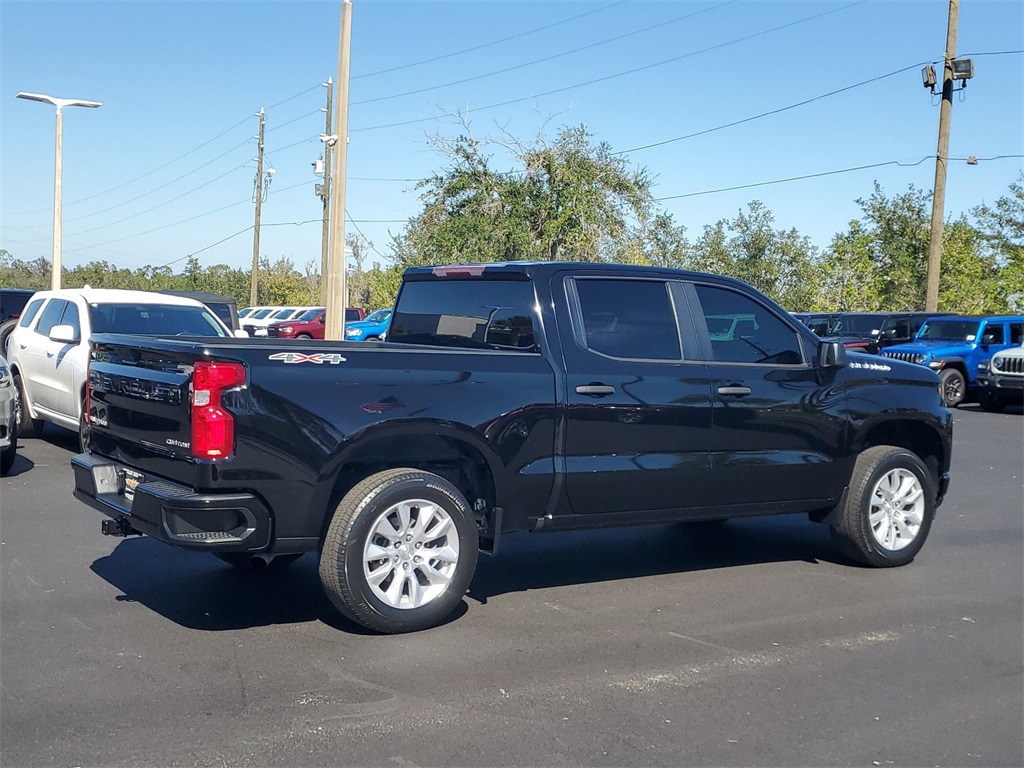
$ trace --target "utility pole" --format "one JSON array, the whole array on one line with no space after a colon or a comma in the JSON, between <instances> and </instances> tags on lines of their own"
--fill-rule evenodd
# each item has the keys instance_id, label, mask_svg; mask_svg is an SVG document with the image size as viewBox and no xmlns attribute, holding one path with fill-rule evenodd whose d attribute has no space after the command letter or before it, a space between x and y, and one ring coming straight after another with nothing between
<instances>
[{"instance_id":1,"label":"utility pole","mask_svg":"<svg viewBox=\"0 0 1024 768\"><path fill-rule=\"evenodd\" d=\"M345 201L347 164L349 87L350 75L349 71L352 6L351 0L343 0L339 36L338 77L339 94L334 106L334 127L337 137L334 149L337 153L331 174L330 207L330 227L331 231L326 302L326 316L325 339L344 340L344 319L347 300L345 261Z\"/></svg>"},{"instance_id":2,"label":"utility pole","mask_svg":"<svg viewBox=\"0 0 1024 768\"><path fill-rule=\"evenodd\" d=\"M260 224L261 210L261 205L263 197L263 164L265 115L263 107L257 114L259 118L259 134L255 137L258 141L257 170L254 185L255 219L254 224L253 257L250 292L250 306L257 306L257 290L259 263Z\"/></svg>"},{"instance_id":3,"label":"utility pole","mask_svg":"<svg viewBox=\"0 0 1024 768\"><path fill-rule=\"evenodd\" d=\"M953 63L956 53L956 43L958 27L959 0L950 0L941 99L931 223L925 311L930 312L938 311L938 304L942 251L942 239L944 219L944 202L948 157L954 76Z\"/></svg>"},{"instance_id":4,"label":"utility pole","mask_svg":"<svg viewBox=\"0 0 1024 768\"><path fill-rule=\"evenodd\" d=\"M334 142L330 140L332 133L333 85L333 78L329 77L325 86L327 90L326 118L324 146L324 172L321 198L323 202L322 227L322 249L321 260L320 301L326 306L327 302L328 288L329 252L328 248L330 231L329 227L330 215L329 202L331 191L331 179L332 157Z\"/></svg>"}]
</instances>

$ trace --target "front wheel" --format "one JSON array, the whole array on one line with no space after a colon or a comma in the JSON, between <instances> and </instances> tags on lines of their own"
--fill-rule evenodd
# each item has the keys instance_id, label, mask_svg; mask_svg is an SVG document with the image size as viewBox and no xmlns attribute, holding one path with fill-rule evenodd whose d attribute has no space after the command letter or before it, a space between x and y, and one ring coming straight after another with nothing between
<instances>
[{"instance_id":1,"label":"front wheel","mask_svg":"<svg viewBox=\"0 0 1024 768\"><path fill-rule=\"evenodd\" d=\"M16 432L12 432L10 436L10 443L7 448L0 452L0 475L5 475L9 472L13 465L16 457L17 445L17 436Z\"/></svg>"},{"instance_id":2,"label":"front wheel","mask_svg":"<svg viewBox=\"0 0 1024 768\"><path fill-rule=\"evenodd\" d=\"M383 633L401 633L430 628L445 619L461 601L475 571L478 552L477 532L470 509L462 493L450 482L432 473L408 468L382 471L358 483L338 504L325 536L319 564L320 579L332 604L344 615L365 627Z\"/></svg>"},{"instance_id":3,"label":"front wheel","mask_svg":"<svg viewBox=\"0 0 1024 768\"><path fill-rule=\"evenodd\" d=\"M964 399L966 391L966 386L964 376L959 370L952 368L947 368L941 372L940 377L942 396L944 404L949 408L956 408Z\"/></svg>"},{"instance_id":4,"label":"front wheel","mask_svg":"<svg viewBox=\"0 0 1024 768\"><path fill-rule=\"evenodd\" d=\"M919 457L905 449L893 446L874 446L863 451L856 461L846 501L838 519L830 528L844 553L861 563L877 567L891 567L904 565L912 561L922 547L930 530L935 508L935 494L930 473Z\"/></svg>"}]
</instances>

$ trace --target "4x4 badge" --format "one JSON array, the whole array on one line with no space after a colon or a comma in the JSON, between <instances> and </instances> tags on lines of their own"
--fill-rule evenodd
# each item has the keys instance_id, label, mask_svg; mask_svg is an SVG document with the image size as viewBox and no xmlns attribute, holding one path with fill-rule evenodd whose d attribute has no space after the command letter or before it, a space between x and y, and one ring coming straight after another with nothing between
<instances>
[{"instance_id":1,"label":"4x4 badge","mask_svg":"<svg viewBox=\"0 0 1024 768\"><path fill-rule=\"evenodd\" d=\"M273 360L280 360L287 364L291 364L304 363L308 362L320 365L324 363L329 363L333 365L346 361L345 357L336 353L318 353L308 354L293 352L281 352L269 356L268 359Z\"/></svg>"}]
</instances>

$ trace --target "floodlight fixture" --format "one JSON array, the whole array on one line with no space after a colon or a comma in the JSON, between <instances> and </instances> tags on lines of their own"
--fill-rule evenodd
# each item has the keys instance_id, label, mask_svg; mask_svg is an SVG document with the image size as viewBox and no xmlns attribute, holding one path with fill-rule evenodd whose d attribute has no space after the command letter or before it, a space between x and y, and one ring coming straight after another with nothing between
<instances>
[{"instance_id":1,"label":"floodlight fixture","mask_svg":"<svg viewBox=\"0 0 1024 768\"><path fill-rule=\"evenodd\" d=\"M930 88L934 93L935 86L937 82L935 68L931 65L926 65L921 71L922 81L924 88Z\"/></svg>"},{"instance_id":2,"label":"floodlight fixture","mask_svg":"<svg viewBox=\"0 0 1024 768\"><path fill-rule=\"evenodd\" d=\"M954 59L951 63L951 67L953 76L953 80L967 80L974 77L973 59L966 58L964 59Z\"/></svg>"}]
</instances>

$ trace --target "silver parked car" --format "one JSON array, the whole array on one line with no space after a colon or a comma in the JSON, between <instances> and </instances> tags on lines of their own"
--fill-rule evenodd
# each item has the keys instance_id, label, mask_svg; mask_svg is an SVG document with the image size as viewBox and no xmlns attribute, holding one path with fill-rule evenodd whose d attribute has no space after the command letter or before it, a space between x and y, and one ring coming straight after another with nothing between
<instances>
[{"instance_id":1,"label":"silver parked car","mask_svg":"<svg viewBox=\"0 0 1024 768\"><path fill-rule=\"evenodd\" d=\"M11 371L4 356L0 355L0 474L7 474L14 463L17 447L17 419L16 415L17 399L16 389L13 385Z\"/></svg>"}]
</instances>

